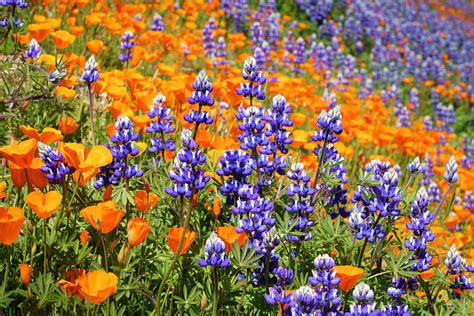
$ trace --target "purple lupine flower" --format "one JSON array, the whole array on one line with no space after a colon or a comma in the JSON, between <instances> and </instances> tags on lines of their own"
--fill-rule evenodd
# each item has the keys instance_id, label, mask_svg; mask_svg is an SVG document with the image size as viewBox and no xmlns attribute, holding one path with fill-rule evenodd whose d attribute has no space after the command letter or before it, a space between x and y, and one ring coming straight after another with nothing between
<instances>
[{"instance_id":1,"label":"purple lupine flower","mask_svg":"<svg viewBox=\"0 0 474 316\"><path fill-rule=\"evenodd\" d=\"M418 156L412 162L407 165L407 170L413 175L415 175L420 173L423 171L423 167Z\"/></svg>"},{"instance_id":2,"label":"purple lupine flower","mask_svg":"<svg viewBox=\"0 0 474 316\"><path fill-rule=\"evenodd\" d=\"M407 127L411 126L410 114L407 108L402 102L398 101L396 102L395 103L395 110L394 112L397 118L396 126L399 127Z\"/></svg>"},{"instance_id":3,"label":"purple lupine flower","mask_svg":"<svg viewBox=\"0 0 474 316\"><path fill-rule=\"evenodd\" d=\"M246 24L250 15L250 11L248 5L248 1L246 0L235 0L234 3L233 17L234 23L234 31L237 32L242 32L245 24Z\"/></svg>"},{"instance_id":4,"label":"purple lupine flower","mask_svg":"<svg viewBox=\"0 0 474 316\"><path fill-rule=\"evenodd\" d=\"M28 7L28 3L26 1L22 0L0 0L0 6L7 7L7 6L18 7L23 9Z\"/></svg>"},{"instance_id":5,"label":"purple lupine flower","mask_svg":"<svg viewBox=\"0 0 474 316\"><path fill-rule=\"evenodd\" d=\"M303 234L301 235L289 235L285 238L291 242L295 242L297 243L306 240L310 240L312 237L312 233L307 229L314 225L314 221L309 219L314 210L313 206L311 204L311 198L314 194L316 190L310 187L310 178L306 173L303 164L298 163L292 165L290 169L287 173L288 178L292 181L287 190L287 194L290 198L289 203L285 206L285 210L293 216L288 224L290 227L296 222L293 228L296 232Z\"/></svg>"},{"instance_id":6,"label":"purple lupine flower","mask_svg":"<svg viewBox=\"0 0 474 316\"><path fill-rule=\"evenodd\" d=\"M350 311L351 315L358 316L373 315L377 315L378 311L375 309L377 303L373 302L374 298L374 293L371 289L369 285L362 282L357 284L354 289L352 293L353 297L356 301L350 305Z\"/></svg>"},{"instance_id":7,"label":"purple lupine flower","mask_svg":"<svg viewBox=\"0 0 474 316\"><path fill-rule=\"evenodd\" d=\"M265 118L270 125L270 129L274 137L274 143L275 149L271 150L272 153L278 151L284 154L288 153L288 148L286 147L294 141L289 137L290 133L286 128L294 125L290 118L291 108L290 104L287 103L285 97L279 94L272 98L272 107L269 111Z\"/></svg>"},{"instance_id":8,"label":"purple lupine flower","mask_svg":"<svg viewBox=\"0 0 474 316\"><path fill-rule=\"evenodd\" d=\"M215 232L211 232L210 237L206 240L205 247L205 256L203 259L199 259L198 263L201 267L205 267L210 266L214 268L218 267L223 268L228 268L230 265L230 261L227 256L225 251L226 247L224 242L219 238Z\"/></svg>"},{"instance_id":9,"label":"purple lupine flower","mask_svg":"<svg viewBox=\"0 0 474 316\"><path fill-rule=\"evenodd\" d=\"M297 40L293 50L294 59L293 60L293 68L290 70L297 75L299 75L303 73L301 67L306 61L306 44L304 40L300 36Z\"/></svg>"},{"instance_id":10,"label":"purple lupine flower","mask_svg":"<svg viewBox=\"0 0 474 316\"><path fill-rule=\"evenodd\" d=\"M466 137L463 140L463 147L462 147L464 154L461 163L462 166L467 169L471 169L471 167L474 162L474 138L470 138L470 139Z\"/></svg>"},{"instance_id":11,"label":"purple lupine flower","mask_svg":"<svg viewBox=\"0 0 474 316\"><path fill-rule=\"evenodd\" d=\"M291 301L288 307L288 313L291 315L315 315L317 303L317 299L315 290L310 287L305 285L296 290L291 297Z\"/></svg>"},{"instance_id":12,"label":"purple lupine flower","mask_svg":"<svg viewBox=\"0 0 474 316\"><path fill-rule=\"evenodd\" d=\"M342 134L342 117L340 109L340 106L336 106L327 112L326 110L322 110L317 120L317 125L321 130L312 137L313 141L318 141L323 140L326 138L325 134L328 134L327 141L332 142L336 142L338 139L336 135Z\"/></svg>"},{"instance_id":13,"label":"purple lupine flower","mask_svg":"<svg viewBox=\"0 0 474 316\"><path fill-rule=\"evenodd\" d=\"M453 296L456 298L460 296L459 291L463 291L470 290L474 289L474 283L471 283L471 278L465 274L474 272L474 267L467 264L465 259L461 257L456 248L456 244L453 244L450 249L444 261L449 273L453 278L450 285L450 288L457 291L453 291Z\"/></svg>"},{"instance_id":14,"label":"purple lupine flower","mask_svg":"<svg viewBox=\"0 0 474 316\"><path fill-rule=\"evenodd\" d=\"M407 228L413 232L413 236L409 239L405 240L405 246L412 254L409 260L411 263L411 270L422 272L429 269L432 258L427 248L427 243L432 242L435 238L435 237L430 228L432 222L434 217L429 211L428 206L430 202L428 194L422 186L418 192L410 210L410 214L411 218L410 222L406 224Z\"/></svg>"},{"instance_id":15,"label":"purple lupine flower","mask_svg":"<svg viewBox=\"0 0 474 316\"><path fill-rule=\"evenodd\" d=\"M217 28L214 18L210 17L208 21L204 27L202 31L202 41L205 54L206 58L207 57L215 56L216 52L216 46L215 39L213 33Z\"/></svg>"},{"instance_id":16,"label":"purple lupine flower","mask_svg":"<svg viewBox=\"0 0 474 316\"><path fill-rule=\"evenodd\" d=\"M282 305L287 304L291 302L291 294L286 294L285 290L285 286L290 285L294 277L293 270L282 267L277 268L273 269L273 273L276 277L276 282L274 287L270 287L267 294L264 295L265 301L270 305L280 304Z\"/></svg>"},{"instance_id":17,"label":"purple lupine flower","mask_svg":"<svg viewBox=\"0 0 474 316\"><path fill-rule=\"evenodd\" d=\"M97 65L94 54L86 62L84 71L81 76L81 79L89 85L94 82L98 81L100 77L99 73L97 70Z\"/></svg>"},{"instance_id":18,"label":"purple lupine flower","mask_svg":"<svg viewBox=\"0 0 474 316\"><path fill-rule=\"evenodd\" d=\"M204 189L210 178L209 176L204 174L204 170L199 167L206 163L206 157L202 151L198 150L198 146L192 136L192 132L187 129L183 129L181 136L183 147L177 154L173 163L172 169L169 171L168 176L172 182L172 186L164 188L166 193L175 198L179 196L183 196L189 199L200 190Z\"/></svg>"},{"instance_id":19,"label":"purple lupine flower","mask_svg":"<svg viewBox=\"0 0 474 316\"><path fill-rule=\"evenodd\" d=\"M42 51L40 46L36 40L34 39L32 39L29 44L28 47L27 51L22 55L22 58L26 59L27 58L35 59L42 55Z\"/></svg>"},{"instance_id":20,"label":"purple lupine flower","mask_svg":"<svg viewBox=\"0 0 474 316\"><path fill-rule=\"evenodd\" d=\"M335 263L333 259L326 254L322 254L314 259L314 270L312 270L312 275L309 279L309 282L314 289L316 296L315 310L320 313L324 314L331 313L337 313L341 305L341 299L338 292L338 287L340 280L336 275L336 270L334 270Z\"/></svg>"},{"instance_id":21,"label":"purple lupine flower","mask_svg":"<svg viewBox=\"0 0 474 316\"><path fill-rule=\"evenodd\" d=\"M251 27L250 30L251 34L251 38L253 47L261 47L262 43L264 39L263 36L264 36L263 31L263 30L260 23L258 22L254 22Z\"/></svg>"},{"instance_id":22,"label":"purple lupine flower","mask_svg":"<svg viewBox=\"0 0 474 316\"><path fill-rule=\"evenodd\" d=\"M38 147L39 155L44 164L40 169L45 175L49 183L56 184L63 183L64 177L70 174L74 173L75 169L67 164L64 157L59 150L53 150L52 146L48 145L38 142Z\"/></svg>"},{"instance_id":23,"label":"purple lupine flower","mask_svg":"<svg viewBox=\"0 0 474 316\"><path fill-rule=\"evenodd\" d=\"M226 16L230 16L232 14L233 10L233 4L231 0L220 0L221 8Z\"/></svg>"},{"instance_id":24,"label":"purple lupine flower","mask_svg":"<svg viewBox=\"0 0 474 316\"><path fill-rule=\"evenodd\" d=\"M418 90L414 87L410 90L409 96L410 98L410 102L412 106L412 110L416 112L419 108L420 106L418 94Z\"/></svg>"},{"instance_id":25,"label":"purple lupine flower","mask_svg":"<svg viewBox=\"0 0 474 316\"><path fill-rule=\"evenodd\" d=\"M271 131L266 129L265 119L264 114L264 109L253 106L246 108L241 107L236 115L237 119L243 123L238 124L239 129L244 133L238 136L238 139L240 143L240 148L243 150L249 150L253 152L253 158L258 160L256 149L262 146L267 146L269 143L269 136L271 136Z\"/></svg>"},{"instance_id":26,"label":"purple lupine flower","mask_svg":"<svg viewBox=\"0 0 474 316\"><path fill-rule=\"evenodd\" d=\"M455 159L452 155L446 165L446 170L444 175L444 179L449 183L451 184L457 182L459 177L458 174L458 167Z\"/></svg>"},{"instance_id":27,"label":"purple lupine flower","mask_svg":"<svg viewBox=\"0 0 474 316\"><path fill-rule=\"evenodd\" d=\"M209 125L213 123L214 119L209 115L209 112L201 110L205 106L212 106L214 103L212 96L213 87L211 82L210 82L205 70L201 70L195 80L192 86L194 90L191 97L188 97L188 104L198 104L200 108L196 111L191 109L189 114L184 114L184 119L191 124L196 123L196 132L197 128L200 124L205 124Z\"/></svg>"},{"instance_id":28,"label":"purple lupine flower","mask_svg":"<svg viewBox=\"0 0 474 316\"><path fill-rule=\"evenodd\" d=\"M433 181L429 184L428 189L428 193L430 198L430 202L435 203L439 203L441 200L441 191L438 185Z\"/></svg>"},{"instance_id":29,"label":"purple lupine flower","mask_svg":"<svg viewBox=\"0 0 474 316\"><path fill-rule=\"evenodd\" d=\"M280 29L280 18L279 14L275 13L272 13L267 16L266 21L266 38L269 44L271 49L274 50L277 48L277 42L280 41L281 32Z\"/></svg>"},{"instance_id":30,"label":"purple lupine flower","mask_svg":"<svg viewBox=\"0 0 474 316\"><path fill-rule=\"evenodd\" d=\"M254 97L259 100L265 100L265 94L262 85L266 83L266 78L262 72L257 70L257 64L255 58L251 57L247 57L244 63L242 71L242 77L249 82L245 83L241 83L240 88L236 88L236 93L246 98L248 97L250 101L250 106L254 105L252 101Z\"/></svg>"},{"instance_id":31,"label":"purple lupine flower","mask_svg":"<svg viewBox=\"0 0 474 316\"><path fill-rule=\"evenodd\" d=\"M425 160L423 166L423 177L420 182L421 185L428 186L432 181L432 179L435 175L432 169L433 167L433 163L428 153L426 153L425 156Z\"/></svg>"},{"instance_id":32,"label":"purple lupine flower","mask_svg":"<svg viewBox=\"0 0 474 316\"><path fill-rule=\"evenodd\" d=\"M156 12L151 21L150 30L156 31L163 32L165 31L165 27L162 16L159 14L157 13Z\"/></svg>"},{"instance_id":33,"label":"purple lupine flower","mask_svg":"<svg viewBox=\"0 0 474 316\"><path fill-rule=\"evenodd\" d=\"M140 137L139 133L134 132L133 124L129 118L125 116L119 116L115 124L115 133L110 138L112 145L107 144L105 145L109 150L113 156L113 160L110 164L100 168L100 171L96 178L94 185L95 190L110 184L114 185L118 185L121 179L130 179L134 177L141 177L145 172L139 168L137 164L130 164L129 158L137 156L139 152L139 148L134 144Z\"/></svg>"},{"instance_id":34,"label":"purple lupine flower","mask_svg":"<svg viewBox=\"0 0 474 316\"><path fill-rule=\"evenodd\" d=\"M348 224L351 229L355 239L360 240L367 238L373 242L374 238L371 237L374 236L372 226L371 227L372 222L371 218L366 216L366 215L363 211L362 206L356 204L353 209L352 209L348 219Z\"/></svg>"},{"instance_id":35,"label":"purple lupine flower","mask_svg":"<svg viewBox=\"0 0 474 316\"><path fill-rule=\"evenodd\" d=\"M238 150L228 149L230 150L225 151L223 156L220 157L219 164L219 168L216 172L219 176L224 177L223 183L220 189L222 195L226 196L226 204L232 205L236 202L240 188L244 185L249 183L248 178L256 167L255 160L248 153Z\"/></svg>"},{"instance_id":36,"label":"purple lupine flower","mask_svg":"<svg viewBox=\"0 0 474 316\"><path fill-rule=\"evenodd\" d=\"M411 315L407 305L401 303L401 299L402 295L407 293L407 289L409 286L408 282L404 278L400 278L392 277L392 286L388 288L387 292L388 296L392 299L392 304L384 306L384 311L385 315L400 315L407 316Z\"/></svg>"},{"instance_id":37,"label":"purple lupine flower","mask_svg":"<svg viewBox=\"0 0 474 316\"><path fill-rule=\"evenodd\" d=\"M134 33L130 31L126 31L122 36L121 38L121 42L119 48L121 52L119 56L119 60L122 62L127 62L131 60L132 56L132 48L136 46L136 42L134 41L135 35Z\"/></svg>"},{"instance_id":38,"label":"purple lupine flower","mask_svg":"<svg viewBox=\"0 0 474 316\"><path fill-rule=\"evenodd\" d=\"M433 126L434 126L433 122L430 116L426 115L428 116L425 116L423 120L424 124L424 128L428 131L433 130Z\"/></svg>"},{"instance_id":39,"label":"purple lupine flower","mask_svg":"<svg viewBox=\"0 0 474 316\"><path fill-rule=\"evenodd\" d=\"M166 99L162 94L158 94L153 101L153 105L147 114L150 120L146 129L147 133L154 134L156 133L156 137L151 137L151 145L148 150L151 153L158 153L158 157L155 159L164 159L165 155L165 150L174 151L176 146L172 138L165 140L165 136L166 134L170 136L176 130L172 123L173 117L171 111L171 109L162 107Z\"/></svg>"},{"instance_id":40,"label":"purple lupine flower","mask_svg":"<svg viewBox=\"0 0 474 316\"><path fill-rule=\"evenodd\" d=\"M217 65L221 65L220 66L229 64L228 60L227 59L227 46L224 37L219 37L216 47L216 52L215 54Z\"/></svg>"}]
</instances>

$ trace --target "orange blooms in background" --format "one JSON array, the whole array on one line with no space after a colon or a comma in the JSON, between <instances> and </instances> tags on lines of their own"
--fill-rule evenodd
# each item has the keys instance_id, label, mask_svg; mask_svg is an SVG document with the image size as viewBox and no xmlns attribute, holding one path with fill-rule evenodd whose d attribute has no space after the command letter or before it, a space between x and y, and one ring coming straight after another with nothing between
<instances>
[{"instance_id":1,"label":"orange blooms in background","mask_svg":"<svg viewBox=\"0 0 474 316\"><path fill-rule=\"evenodd\" d=\"M78 281L79 293L82 297L88 301L93 304L99 304L105 301L106 299L117 291L117 287L118 277L114 274L105 272L101 270L96 270L81 276Z\"/></svg>"},{"instance_id":2,"label":"orange blooms in background","mask_svg":"<svg viewBox=\"0 0 474 316\"><path fill-rule=\"evenodd\" d=\"M6 187L6 183L7 182L3 181L1 182L0 183L0 200L5 199L3 198L7 197L7 194L3 192Z\"/></svg>"},{"instance_id":3,"label":"orange blooms in background","mask_svg":"<svg viewBox=\"0 0 474 316\"><path fill-rule=\"evenodd\" d=\"M15 242L19 235L23 224L25 221L24 211L20 208L16 207L10 207L6 208L0 207L0 242L8 246Z\"/></svg>"},{"instance_id":4,"label":"orange blooms in background","mask_svg":"<svg viewBox=\"0 0 474 316\"><path fill-rule=\"evenodd\" d=\"M75 40L76 38L77 37L72 34L68 32L63 30L61 30L51 33L51 37L54 43L58 49L62 49L66 48L72 44Z\"/></svg>"},{"instance_id":5,"label":"orange blooms in background","mask_svg":"<svg viewBox=\"0 0 474 316\"><path fill-rule=\"evenodd\" d=\"M62 133L62 134L67 135L73 134L77 129L79 125L72 117L69 116L65 118L61 118L58 125L59 125L59 128Z\"/></svg>"},{"instance_id":6,"label":"orange blooms in background","mask_svg":"<svg viewBox=\"0 0 474 316\"><path fill-rule=\"evenodd\" d=\"M40 191L35 191L30 193L26 196L25 201L29 207L33 210L36 215L42 219L47 219L60 207L62 199L62 194L56 191L51 191L44 194Z\"/></svg>"},{"instance_id":7,"label":"orange blooms in background","mask_svg":"<svg viewBox=\"0 0 474 316\"><path fill-rule=\"evenodd\" d=\"M127 225L128 237L128 242L132 247L137 246L143 242L151 230L151 227L149 223L145 220L141 218L134 218L129 220Z\"/></svg>"},{"instance_id":8,"label":"orange blooms in background","mask_svg":"<svg viewBox=\"0 0 474 316\"><path fill-rule=\"evenodd\" d=\"M174 227L169 229L167 239L168 246L169 246L173 253L177 252L179 246L180 238L184 229L185 228L179 227ZM188 252L188 251L192 245L197 236L195 232L191 231L188 229L186 229L183 245L179 254L182 255Z\"/></svg>"},{"instance_id":9,"label":"orange blooms in background","mask_svg":"<svg viewBox=\"0 0 474 316\"><path fill-rule=\"evenodd\" d=\"M96 205L90 206L80 211L80 215L95 229L101 233L106 234L110 232L116 228L120 222L125 212L125 211L120 209L116 210L116 201L106 201L108 202L103 202Z\"/></svg>"},{"instance_id":10,"label":"orange blooms in background","mask_svg":"<svg viewBox=\"0 0 474 316\"><path fill-rule=\"evenodd\" d=\"M57 129L47 127L40 133L35 129L29 126L22 125L21 127L20 125L20 130L30 139L35 139L39 142L46 144L49 144L62 140L63 138L60 131L56 130Z\"/></svg>"}]
</instances>

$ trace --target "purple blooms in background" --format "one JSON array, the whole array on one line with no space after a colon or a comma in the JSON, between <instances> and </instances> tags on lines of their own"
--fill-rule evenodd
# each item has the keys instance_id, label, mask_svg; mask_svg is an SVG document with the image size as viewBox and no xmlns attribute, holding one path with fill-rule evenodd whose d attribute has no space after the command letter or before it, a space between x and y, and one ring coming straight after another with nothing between
<instances>
[{"instance_id":1,"label":"purple blooms in background","mask_svg":"<svg viewBox=\"0 0 474 316\"><path fill-rule=\"evenodd\" d=\"M204 27L202 31L203 37L202 35L202 40L204 51L204 55L207 57L215 56L216 54L216 46L215 39L213 33L217 28L214 18L210 17L208 21Z\"/></svg>"},{"instance_id":2,"label":"purple blooms in background","mask_svg":"<svg viewBox=\"0 0 474 316\"><path fill-rule=\"evenodd\" d=\"M450 275L453 276L452 283L450 284L450 288L457 291L453 291L453 297L459 297L460 295L458 291L471 290L474 289L474 285L471 281L470 277L465 274L468 272L474 272L474 267L467 264L465 259L461 257L456 248L456 244L453 244L450 249L444 261L444 263L446 266Z\"/></svg>"},{"instance_id":3,"label":"purple blooms in background","mask_svg":"<svg viewBox=\"0 0 474 316\"><path fill-rule=\"evenodd\" d=\"M169 177L172 182L172 186L164 188L166 193L175 198L179 196L183 196L189 199L190 198L199 191L203 189L209 181L210 177L204 174L204 170L200 168L206 163L206 156L198 147L192 136L192 132L187 129L183 129L181 136L183 147L177 154L174 160L172 168L168 174Z\"/></svg>"},{"instance_id":4,"label":"purple blooms in background","mask_svg":"<svg viewBox=\"0 0 474 316\"><path fill-rule=\"evenodd\" d=\"M228 65L229 63L227 59L227 46L224 37L219 37L219 38L216 45L216 53L215 51L216 64L219 66Z\"/></svg>"},{"instance_id":5,"label":"purple blooms in background","mask_svg":"<svg viewBox=\"0 0 474 316\"><path fill-rule=\"evenodd\" d=\"M156 12L151 21L150 30L163 32L165 31L165 27L162 16L159 14L157 13Z\"/></svg>"},{"instance_id":6,"label":"purple blooms in background","mask_svg":"<svg viewBox=\"0 0 474 316\"><path fill-rule=\"evenodd\" d=\"M305 63L307 54L306 51L306 44L304 40L300 37L301 38L298 38L295 45L293 49L293 53L294 57L293 62L293 68L290 70L297 75L303 74L303 69L302 71L301 66Z\"/></svg>"},{"instance_id":7,"label":"purple blooms in background","mask_svg":"<svg viewBox=\"0 0 474 316\"><path fill-rule=\"evenodd\" d=\"M153 134L156 136L151 138L151 145L148 149L150 153L158 153L158 159L164 159L165 155L165 150L174 151L176 147L171 135L176 130L172 123L173 117L171 111L171 109L162 107L166 99L163 95L159 94L154 98L152 107L147 113L148 117L151 119L146 129L147 133ZM168 140L165 140L165 135L168 135Z\"/></svg>"},{"instance_id":8,"label":"purple blooms in background","mask_svg":"<svg viewBox=\"0 0 474 316\"><path fill-rule=\"evenodd\" d=\"M38 144L39 155L44 164L40 169L45 175L49 183L56 184L62 183L65 176L74 173L75 168L69 166L65 161L65 159L59 150L55 150L49 145L44 144L40 142Z\"/></svg>"},{"instance_id":9,"label":"purple blooms in background","mask_svg":"<svg viewBox=\"0 0 474 316\"><path fill-rule=\"evenodd\" d=\"M132 56L132 48L136 46L136 42L134 41L135 35L134 33L130 31L126 31L122 36L121 38L121 42L119 48L121 52L119 56L119 60L122 62L127 62L131 60Z\"/></svg>"},{"instance_id":10,"label":"purple blooms in background","mask_svg":"<svg viewBox=\"0 0 474 316\"><path fill-rule=\"evenodd\" d=\"M199 259L198 263L201 267L205 267L209 266L214 268L218 267L222 268L226 268L230 266L230 261L226 254L226 247L224 242L219 238L215 232L212 232L208 239L206 240L205 247L205 256L203 259Z\"/></svg>"},{"instance_id":11,"label":"purple blooms in background","mask_svg":"<svg viewBox=\"0 0 474 316\"><path fill-rule=\"evenodd\" d=\"M134 144L140 137L139 133L134 133L133 124L129 118L125 116L119 116L115 124L115 133L110 138L112 145L106 144L105 145L110 151L113 157L113 160L110 164L100 168L100 171L96 178L94 185L95 190L110 184L114 185L118 185L121 179L126 179L126 182L133 177L141 177L145 172L139 168L137 164L130 164L129 158L137 156L139 153L139 148Z\"/></svg>"},{"instance_id":12,"label":"purple blooms in background","mask_svg":"<svg viewBox=\"0 0 474 316\"><path fill-rule=\"evenodd\" d=\"M94 82L98 81L100 77L99 73L97 70L97 65L94 54L88 60L85 65L85 69L81 76L81 79L89 85Z\"/></svg>"},{"instance_id":13,"label":"purple blooms in background","mask_svg":"<svg viewBox=\"0 0 474 316\"><path fill-rule=\"evenodd\" d=\"M25 59L28 58L35 59L42 55L42 51L40 46L36 40L34 39L32 39L29 44L27 51L21 56Z\"/></svg>"}]
</instances>

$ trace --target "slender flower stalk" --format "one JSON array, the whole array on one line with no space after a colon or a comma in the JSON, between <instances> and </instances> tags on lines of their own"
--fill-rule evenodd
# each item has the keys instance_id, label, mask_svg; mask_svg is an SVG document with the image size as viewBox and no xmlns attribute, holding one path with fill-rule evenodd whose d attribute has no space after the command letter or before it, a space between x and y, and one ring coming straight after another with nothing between
<instances>
[{"instance_id":1,"label":"slender flower stalk","mask_svg":"<svg viewBox=\"0 0 474 316\"><path fill-rule=\"evenodd\" d=\"M95 144L95 135L93 107L93 103L92 84L99 80L100 76L97 70L97 65L94 54L88 60L85 65L85 69L81 77L82 80L86 83L88 91L89 101L89 114L91 130L91 141L94 146Z\"/></svg>"}]
</instances>

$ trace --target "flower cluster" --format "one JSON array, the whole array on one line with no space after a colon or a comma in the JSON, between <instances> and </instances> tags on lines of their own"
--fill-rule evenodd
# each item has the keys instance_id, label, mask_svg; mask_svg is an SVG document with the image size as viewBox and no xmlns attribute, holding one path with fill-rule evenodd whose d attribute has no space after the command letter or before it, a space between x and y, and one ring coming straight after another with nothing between
<instances>
[{"instance_id":1,"label":"flower cluster","mask_svg":"<svg viewBox=\"0 0 474 316\"><path fill-rule=\"evenodd\" d=\"M266 78L262 72L257 70L257 63L254 57L247 57L247 59L245 60L242 72L242 77L249 82L245 83L241 83L240 88L236 89L237 94L249 99L250 105L251 107L253 104L253 98L256 98L258 100L265 100L265 93L262 86L266 82Z\"/></svg>"},{"instance_id":2,"label":"flower cluster","mask_svg":"<svg viewBox=\"0 0 474 316\"><path fill-rule=\"evenodd\" d=\"M212 232L210 236L206 241L205 246L205 255L204 259L199 259L198 262L201 267L208 267L206 266L226 268L230 266L230 262L225 252L226 247L223 241L218 237L216 233Z\"/></svg>"},{"instance_id":3,"label":"flower cluster","mask_svg":"<svg viewBox=\"0 0 474 316\"><path fill-rule=\"evenodd\" d=\"M151 21L150 30L156 31L163 32L165 31L165 27L162 16L159 14L157 13L156 12Z\"/></svg>"},{"instance_id":4,"label":"flower cluster","mask_svg":"<svg viewBox=\"0 0 474 316\"><path fill-rule=\"evenodd\" d=\"M212 98L212 93L213 87L204 69L199 73L194 82L192 86L194 90L192 96L188 97L188 102L193 105L197 103L199 107L198 111L190 110L190 113L184 115L184 119L188 122L197 126L201 124L205 124L209 125L213 123L214 119L211 117L207 111L202 111L202 107L207 106L211 106L214 104L214 100Z\"/></svg>"},{"instance_id":5,"label":"flower cluster","mask_svg":"<svg viewBox=\"0 0 474 316\"><path fill-rule=\"evenodd\" d=\"M146 129L148 133L157 135L151 139L151 145L148 151L153 154L158 153L158 159L165 160L165 150L171 151L171 152L175 150L176 146L172 138L165 140L165 135L170 135L176 130L172 123L173 118L171 114L171 109L162 107L166 99L161 93L154 98L152 107L147 113L148 117L151 119Z\"/></svg>"},{"instance_id":6,"label":"flower cluster","mask_svg":"<svg viewBox=\"0 0 474 316\"><path fill-rule=\"evenodd\" d=\"M48 182L54 184L63 183L64 178L68 175L74 173L75 169L67 164L64 157L59 150L55 150L49 145L48 145L39 142L38 146L40 154L40 157L44 164L40 169L46 176Z\"/></svg>"},{"instance_id":7,"label":"flower cluster","mask_svg":"<svg viewBox=\"0 0 474 316\"><path fill-rule=\"evenodd\" d=\"M136 46L136 42L134 41L135 35L134 33L130 31L126 31L123 35L121 39L121 42L119 48L121 50L121 54L119 56L119 60L122 62L127 62L131 60L132 58L132 48Z\"/></svg>"},{"instance_id":8,"label":"flower cluster","mask_svg":"<svg viewBox=\"0 0 474 316\"><path fill-rule=\"evenodd\" d=\"M88 60L85 65L85 69L81 77L81 79L89 85L94 82L98 81L100 77L99 73L97 70L97 65L94 54Z\"/></svg>"},{"instance_id":9,"label":"flower cluster","mask_svg":"<svg viewBox=\"0 0 474 316\"><path fill-rule=\"evenodd\" d=\"M35 59L42 55L42 51L40 46L36 40L34 39L32 39L29 44L27 51L21 56L25 59L30 58L34 60Z\"/></svg>"},{"instance_id":10,"label":"flower cluster","mask_svg":"<svg viewBox=\"0 0 474 316\"><path fill-rule=\"evenodd\" d=\"M94 188L98 189L110 184L114 185L118 185L121 179L126 179L126 182L133 177L140 177L145 173L135 164L130 164L129 159L138 155L139 153L139 149L134 143L139 139L140 135L134 132L133 124L129 118L125 116L119 116L115 124L115 133L110 138L112 145L107 144L106 146L110 151L113 157L113 160L110 164L100 168L100 172L97 176L96 182L94 184Z\"/></svg>"}]
</instances>

